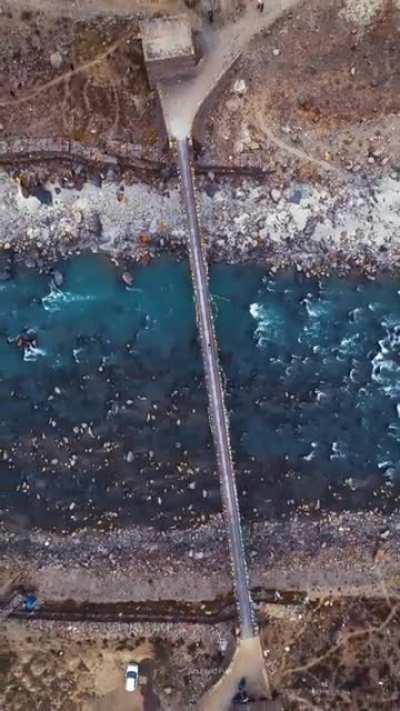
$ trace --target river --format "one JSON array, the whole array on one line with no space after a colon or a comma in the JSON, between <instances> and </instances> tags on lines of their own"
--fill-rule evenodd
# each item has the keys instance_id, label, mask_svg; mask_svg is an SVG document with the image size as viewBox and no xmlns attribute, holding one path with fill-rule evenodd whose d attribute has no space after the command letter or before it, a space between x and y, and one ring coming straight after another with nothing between
<instances>
[{"instance_id":1,"label":"river","mask_svg":"<svg viewBox=\"0 0 400 711\"><path fill-rule=\"evenodd\" d=\"M11 280L0 282L0 506L5 520L21 525L70 529L85 525L121 525L146 523L163 527L191 525L220 510L219 486L206 411L207 403L195 325L190 278L186 263L167 258L155 260L150 267L130 265L133 283L126 287L117 268L106 258L90 255L75 257L58 265L65 281L57 288L49 274L17 266ZM308 279L296 273L273 275L257 264L235 265L220 264L212 267L210 276L223 369L225 373L241 504L244 519L275 518L295 512L315 516L321 510L394 508L400 488L400 284L394 279Z\"/></svg>"}]
</instances>

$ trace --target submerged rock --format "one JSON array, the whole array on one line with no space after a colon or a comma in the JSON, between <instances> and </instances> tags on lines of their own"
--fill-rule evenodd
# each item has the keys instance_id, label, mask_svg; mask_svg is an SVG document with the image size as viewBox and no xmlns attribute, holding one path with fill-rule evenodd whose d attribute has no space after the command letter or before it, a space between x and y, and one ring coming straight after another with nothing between
<instances>
[{"instance_id":1,"label":"submerged rock","mask_svg":"<svg viewBox=\"0 0 400 711\"><path fill-rule=\"evenodd\" d=\"M27 268L32 269L36 267L36 262L34 258L30 256L29 256L25 258L24 263Z\"/></svg>"},{"instance_id":2,"label":"submerged rock","mask_svg":"<svg viewBox=\"0 0 400 711\"><path fill-rule=\"evenodd\" d=\"M64 277L62 273L58 270L54 270L53 275L53 280L55 284L57 287L61 287L64 281Z\"/></svg>"},{"instance_id":3,"label":"submerged rock","mask_svg":"<svg viewBox=\"0 0 400 711\"><path fill-rule=\"evenodd\" d=\"M122 280L125 285L130 286L133 284L133 275L126 271L122 273Z\"/></svg>"}]
</instances>

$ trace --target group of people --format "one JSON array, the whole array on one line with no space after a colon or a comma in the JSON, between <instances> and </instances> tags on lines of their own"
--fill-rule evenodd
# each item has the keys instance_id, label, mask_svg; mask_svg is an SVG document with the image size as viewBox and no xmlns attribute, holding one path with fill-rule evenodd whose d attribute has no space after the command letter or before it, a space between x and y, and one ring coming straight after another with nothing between
<instances>
[{"instance_id":1,"label":"group of people","mask_svg":"<svg viewBox=\"0 0 400 711\"><path fill-rule=\"evenodd\" d=\"M213 23L214 19L214 0L210 0L210 2L208 12L208 18L210 23ZM264 8L264 0L257 0L257 9L261 12L263 12Z\"/></svg>"}]
</instances>

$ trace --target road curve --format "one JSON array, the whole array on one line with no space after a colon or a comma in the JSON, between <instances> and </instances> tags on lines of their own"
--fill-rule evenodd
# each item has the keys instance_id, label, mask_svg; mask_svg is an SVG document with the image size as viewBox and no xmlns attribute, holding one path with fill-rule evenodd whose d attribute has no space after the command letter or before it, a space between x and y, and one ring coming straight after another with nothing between
<instances>
[{"instance_id":1,"label":"road curve","mask_svg":"<svg viewBox=\"0 0 400 711\"><path fill-rule=\"evenodd\" d=\"M188 138L176 141L178 161L182 185L182 192L189 225L189 252L194 292L194 296L209 402L210 421L217 457L223 506L229 542L236 597L239 613L241 636L243 640L256 636L256 630L252 602L249 589L247 567L241 528L237 490L229 436L228 418L225 406L224 396L208 284L208 274L207 265L201 241L190 161Z\"/></svg>"}]
</instances>

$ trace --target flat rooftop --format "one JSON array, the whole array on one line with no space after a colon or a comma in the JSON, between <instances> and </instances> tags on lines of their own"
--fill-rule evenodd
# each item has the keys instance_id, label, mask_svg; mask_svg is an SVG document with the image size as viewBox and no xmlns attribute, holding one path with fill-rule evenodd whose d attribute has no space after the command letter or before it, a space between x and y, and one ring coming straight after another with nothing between
<instances>
[{"instance_id":1,"label":"flat rooftop","mask_svg":"<svg viewBox=\"0 0 400 711\"><path fill-rule=\"evenodd\" d=\"M194 57L195 52L192 37L192 31L189 19L185 14L174 16L167 16L160 18L149 20L145 20L140 23L144 56L146 62L160 61L167 59L189 57Z\"/></svg>"}]
</instances>

